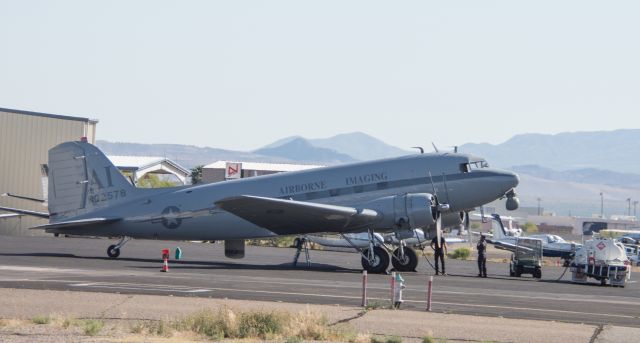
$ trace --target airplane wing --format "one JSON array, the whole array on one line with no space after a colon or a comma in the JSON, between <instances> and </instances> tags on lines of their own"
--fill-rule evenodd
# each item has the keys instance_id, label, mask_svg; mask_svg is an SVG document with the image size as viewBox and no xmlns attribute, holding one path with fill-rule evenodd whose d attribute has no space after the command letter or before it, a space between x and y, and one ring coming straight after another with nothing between
<instances>
[{"instance_id":1,"label":"airplane wing","mask_svg":"<svg viewBox=\"0 0 640 343\"><path fill-rule=\"evenodd\" d=\"M380 220L378 212L367 209L359 210L355 208L272 198L243 195L223 199L215 203L218 207L250 222L280 235L315 233L320 232L346 232L362 228Z\"/></svg>"},{"instance_id":2,"label":"airplane wing","mask_svg":"<svg viewBox=\"0 0 640 343\"><path fill-rule=\"evenodd\" d=\"M45 229L43 230L52 229L77 229L88 226L98 224L105 224L121 220L121 218L91 218L87 219L75 220L59 222L36 226L30 229Z\"/></svg>"},{"instance_id":3,"label":"airplane wing","mask_svg":"<svg viewBox=\"0 0 640 343\"><path fill-rule=\"evenodd\" d=\"M512 252L516 250L516 245L508 242L497 240L495 240L487 239L487 243L493 244L497 249L512 251Z\"/></svg>"},{"instance_id":4,"label":"airplane wing","mask_svg":"<svg viewBox=\"0 0 640 343\"><path fill-rule=\"evenodd\" d=\"M11 208L5 207L1 207L0 205L0 210L5 210L3 211L11 212L16 214L29 215L38 217L43 218L48 218L50 217L49 213L41 212L26 210Z\"/></svg>"}]
</instances>

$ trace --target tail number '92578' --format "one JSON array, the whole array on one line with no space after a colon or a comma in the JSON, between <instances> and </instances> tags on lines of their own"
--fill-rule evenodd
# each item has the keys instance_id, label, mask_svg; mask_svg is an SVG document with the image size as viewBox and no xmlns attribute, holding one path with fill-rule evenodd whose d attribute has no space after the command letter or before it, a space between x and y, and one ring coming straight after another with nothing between
<instances>
[{"instance_id":1,"label":"tail number '92578'","mask_svg":"<svg viewBox=\"0 0 640 343\"><path fill-rule=\"evenodd\" d=\"M101 202L104 202L117 199L127 197L126 190L122 189L120 190L110 191L108 192L104 192L89 196L89 201L94 204Z\"/></svg>"}]
</instances>

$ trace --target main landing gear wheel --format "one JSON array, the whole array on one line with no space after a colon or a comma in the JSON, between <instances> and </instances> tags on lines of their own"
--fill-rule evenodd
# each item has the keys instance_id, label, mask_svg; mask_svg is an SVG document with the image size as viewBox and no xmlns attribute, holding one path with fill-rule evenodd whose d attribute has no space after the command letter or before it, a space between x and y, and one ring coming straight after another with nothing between
<instances>
[{"instance_id":1,"label":"main landing gear wheel","mask_svg":"<svg viewBox=\"0 0 640 343\"><path fill-rule=\"evenodd\" d=\"M107 251L107 255L111 258L115 258L119 257L120 253L120 249L115 245L112 245L108 247Z\"/></svg>"},{"instance_id":2,"label":"main landing gear wheel","mask_svg":"<svg viewBox=\"0 0 640 343\"><path fill-rule=\"evenodd\" d=\"M366 249L362 252L363 256L361 260L362 266L364 269L371 273L385 273L389 265L389 261L390 257L387 251L380 247L376 246L373 248L374 260L370 263L367 257L370 249Z\"/></svg>"},{"instance_id":3,"label":"main landing gear wheel","mask_svg":"<svg viewBox=\"0 0 640 343\"><path fill-rule=\"evenodd\" d=\"M397 248L393 253L392 264L394 268L398 271L415 271L418 264L418 258L416 252L412 248L404 247L404 255L402 258L400 252L400 248Z\"/></svg>"}]
</instances>

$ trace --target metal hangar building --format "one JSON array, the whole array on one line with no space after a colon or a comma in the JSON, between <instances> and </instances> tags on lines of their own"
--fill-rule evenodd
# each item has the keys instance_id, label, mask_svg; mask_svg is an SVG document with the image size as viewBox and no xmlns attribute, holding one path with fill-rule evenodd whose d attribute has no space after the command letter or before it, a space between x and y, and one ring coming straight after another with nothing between
<instances>
[{"instance_id":1,"label":"metal hangar building","mask_svg":"<svg viewBox=\"0 0 640 343\"><path fill-rule=\"evenodd\" d=\"M48 150L61 143L68 141L78 140L82 137L86 137L88 142L95 144L97 120L79 117L41 113L10 109L0 108L0 195L0 206L23 209L41 212L47 212L46 204L42 200L47 199L47 191L45 166L48 159ZM48 220L29 216L18 216L0 211L0 235L37 235L42 233L36 230L28 230L32 226L46 224Z\"/></svg>"}]
</instances>

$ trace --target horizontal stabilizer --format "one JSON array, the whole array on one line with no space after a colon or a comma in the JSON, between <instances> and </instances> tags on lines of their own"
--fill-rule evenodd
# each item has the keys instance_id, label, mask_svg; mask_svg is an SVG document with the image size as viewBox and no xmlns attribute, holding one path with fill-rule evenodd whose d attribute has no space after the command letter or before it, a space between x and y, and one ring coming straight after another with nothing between
<instances>
[{"instance_id":1,"label":"horizontal stabilizer","mask_svg":"<svg viewBox=\"0 0 640 343\"><path fill-rule=\"evenodd\" d=\"M220 208L263 228L267 229L279 235L315 233L320 232L348 232L367 226L380 220L379 215L376 211L368 209L359 210L355 208L298 201L254 196L243 195L223 199L214 203Z\"/></svg>"},{"instance_id":2,"label":"horizontal stabilizer","mask_svg":"<svg viewBox=\"0 0 640 343\"><path fill-rule=\"evenodd\" d=\"M82 228L88 226L99 224L105 224L121 220L121 218L90 218L86 219L67 221L59 222L42 225L31 228L32 229L41 229L45 230L50 229L71 229Z\"/></svg>"},{"instance_id":3,"label":"horizontal stabilizer","mask_svg":"<svg viewBox=\"0 0 640 343\"><path fill-rule=\"evenodd\" d=\"M41 212L26 210L12 208L4 207L0 207L0 210L5 210L3 211L11 212L16 214L29 215L38 217L43 218L48 218L50 217L49 213Z\"/></svg>"},{"instance_id":4,"label":"horizontal stabilizer","mask_svg":"<svg viewBox=\"0 0 640 343\"><path fill-rule=\"evenodd\" d=\"M15 217L22 216L22 214L12 213L8 214L0 214L0 219L5 218L10 218Z\"/></svg>"}]
</instances>

